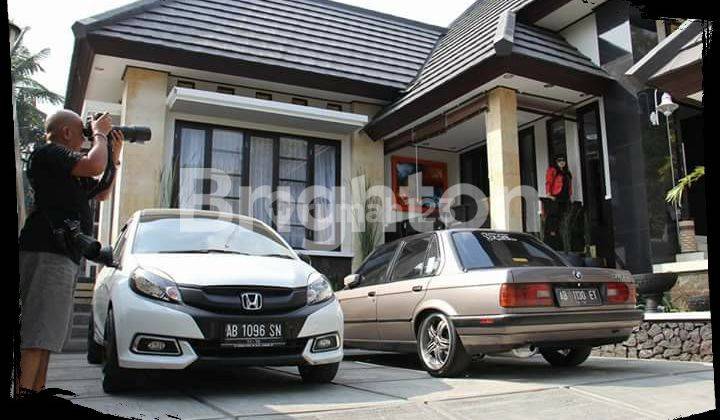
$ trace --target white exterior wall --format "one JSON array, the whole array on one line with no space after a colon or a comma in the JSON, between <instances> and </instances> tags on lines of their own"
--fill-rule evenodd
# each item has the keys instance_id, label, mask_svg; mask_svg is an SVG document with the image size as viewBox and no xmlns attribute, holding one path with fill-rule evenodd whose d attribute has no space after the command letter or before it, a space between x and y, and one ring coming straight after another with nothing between
<instances>
[{"instance_id":1,"label":"white exterior wall","mask_svg":"<svg viewBox=\"0 0 720 420\"><path fill-rule=\"evenodd\" d=\"M563 30L560 34L569 43L578 49L581 53L590 58L593 63L600 65L597 29L595 14L593 13Z\"/></svg>"}]
</instances>

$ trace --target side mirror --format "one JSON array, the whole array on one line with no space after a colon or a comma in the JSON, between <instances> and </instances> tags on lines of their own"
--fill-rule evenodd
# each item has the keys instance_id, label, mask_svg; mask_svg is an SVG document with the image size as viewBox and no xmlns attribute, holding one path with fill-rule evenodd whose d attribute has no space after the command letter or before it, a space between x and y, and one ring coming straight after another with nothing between
<instances>
[{"instance_id":1,"label":"side mirror","mask_svg":"<svg viewBox=\"0 0 720 420\"><path fill-rule=\"evenodd\" d=\"M95 261L103 265L108 267L115 268L119 267L119 263L114 260L113 250L111 246L105 246L101 248Z\"/></svg>"},{"instance_id":2,"label":"side mirror","mask_svg":"<svg viewBox=\"0 0 720 420\"><path fill-rule=\"evenodd\" d=\"M309 255L301 253L298 253L298 257L299 256L301 260L310 265L312 265L311 258Z\"/></svg>"},{"instance_id":3,"label":"side mirror","mask_svg":"<svg viewBox=\"0 0 720 420\"><path fill-rule=\"evenodd\" d=\"M356 274L350 274L344 278L344 284L345 288L350 289L357 286L360 282L360 275Z\"/></svg>"}]
</instances>

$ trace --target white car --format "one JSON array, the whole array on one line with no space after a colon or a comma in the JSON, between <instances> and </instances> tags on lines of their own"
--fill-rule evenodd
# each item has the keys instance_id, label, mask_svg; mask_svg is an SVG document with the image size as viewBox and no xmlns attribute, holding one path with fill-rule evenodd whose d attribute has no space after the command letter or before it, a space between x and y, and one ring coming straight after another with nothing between
<instances>
[{"instance_id":1,"label":"white car","mask_svg":"<svg viewBox=\"0 0 720 420\"><path fill-rule=\"evenodd\" d=\"M211 365L223 368L235 365L254 365L297 366L305 382L329 382L334 378L343 355L343 314L328 280L306 262L269 226L253 218L209 211L160 209L140 211L134 214L122 230L114 247L115 267L104 267L96 277L88 338L88 362L103 363L103 389L109 393L130 387L135 376L145 369L183 369L191 365Z\"/></svg>"}]
</instances>

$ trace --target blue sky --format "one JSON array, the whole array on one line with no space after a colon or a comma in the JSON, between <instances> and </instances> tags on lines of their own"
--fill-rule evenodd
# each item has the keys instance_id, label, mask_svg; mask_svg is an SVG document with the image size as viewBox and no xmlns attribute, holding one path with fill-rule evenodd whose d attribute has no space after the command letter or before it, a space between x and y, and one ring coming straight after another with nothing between
<instances>
[{"instance_id":1,"label":"blue sky","mask_svg":"<svg viewBox=\"0 0 720 420\"><path fill-rule=\"evenodd\" d=\"M44 48L51 48L51 55L44 63L45 73L38 74L37 79L46 86L57 93L64 95L74 40L71 29L72 24L77 20L87 17L130 3L128 0L70 0L58 1L36 0L7 0L9 17L21 27L31 26L24 39L27 46L34 52ZM471 4L473 0L412 0L340 0L340 2L441 26L446 26ZM48 114L57 108L48 104L38 104L39 108Z\"/></svg>"}]
</instances>

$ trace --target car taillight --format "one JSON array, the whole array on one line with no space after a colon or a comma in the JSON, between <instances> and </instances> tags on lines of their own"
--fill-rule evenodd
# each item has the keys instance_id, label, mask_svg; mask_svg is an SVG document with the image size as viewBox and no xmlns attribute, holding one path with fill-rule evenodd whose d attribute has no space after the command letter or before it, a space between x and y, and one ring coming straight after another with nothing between
<instances>
[{"instance_id":1,"label":"car taillight","mask_svg":"<svg viewBox=\"0 0 720 420\"><path fill-rule=\"evenodd\" d=\"M501 307L535 307L554 306L554 302L552 296L552 288L550 284L544 283L507 283L501 285L499 303Z\"/></svg>"},{"instance_id":2,"label":"car taillight","mask_svg":"<svg viewBox=\"0 0 720 420\"><path fill-rule=\"evenodd\" d=\"M634 284L626 283L607 283L607 303L613 304L632 303L632 304L636 303L636 292Z\"/></svg>"}]
</instances>

